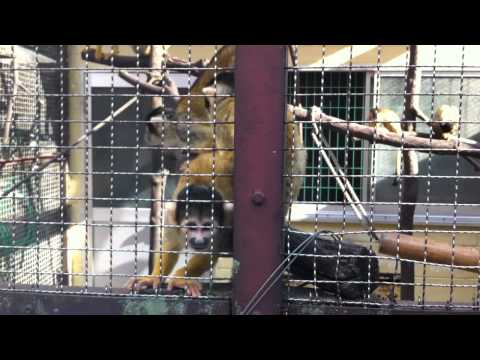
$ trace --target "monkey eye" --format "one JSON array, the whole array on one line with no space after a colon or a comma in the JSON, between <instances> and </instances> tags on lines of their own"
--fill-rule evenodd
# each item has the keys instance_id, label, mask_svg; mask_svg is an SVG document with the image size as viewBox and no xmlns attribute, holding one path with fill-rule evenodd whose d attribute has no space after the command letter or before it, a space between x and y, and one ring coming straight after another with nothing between
<instances>
[{"instance_id":1,"label":"monkey eye","mask_svg":"<svg viewBox=\"0 0 480 360\"><path fill-rule=\"evenodd\" d=\"M206 222L202 225L205 229L206 228L212 227L212 223L210 222Z\"/></svg>"},{"instance_id":2,"label":"monkey eye","mask_svg":"<svg viewBox=\"0 0 480 360\"><path fill-rule=\"evenodd\" d=\"M195 227L197 224L195 222L189 221L191 222L187 222L186 224L183 225L186 227Z\"/></svg>"}]
</instances>

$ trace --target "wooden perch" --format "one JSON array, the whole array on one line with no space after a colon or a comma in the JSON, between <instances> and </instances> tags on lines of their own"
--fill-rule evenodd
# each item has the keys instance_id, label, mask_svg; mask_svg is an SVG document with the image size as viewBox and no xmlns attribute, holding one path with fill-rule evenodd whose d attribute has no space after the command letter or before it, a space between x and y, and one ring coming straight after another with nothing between
<instances>
[{"instance_id":1,"label":"wooden perch","mask_svg":"<svg viewBox=\"0 0 480 360\"><path fill-rule=\"evenodd\" d=\"M148 94L157 95L168 95L172 96L174 101L177 102L180 100L179 91L177 85L171 79L168 74L164 74L163 81L164 79L164 86L158 86L148 82L146 82L130 74L124 70L119 71L119 76L124 80L134 86L138 85L141 90Z\"/></svg>"},{"instance_id":2,"label":"wooden perch","mask_svg":"<svg viewBox=\"0 0 480 360\"><path fill-rule=\"evenodd\" d=\"M117 55L113 56L113 65L111 56L106 56L101 59L97 59L95 55L95 49L84 49L81 54L82 60L104 65L108 66L123 67L137 67L137 56ZM149 67L149 56L144 55L140 54L138 59L139 63L138 66L143 67Z\"/></svg>"},{"instance_id":3,"label":"wooden perch","mask_svg":"<svg viewBox=\"0 0 480 360\"><path fill-rule=\"evenodd\" d=\"M82 60L104 65L125 68L133 68L140 67L145 68L150 67L150 56L146 55L140 54L138 58L138 67L137 64L137 56L119 55L113 56L113 65L112 62L112 57L108 55L101 59L97 59L95 56L95 49L84 49L81 54ZM176 72L189 72L194 76L198 77L202 74L207 63L204 59L199 60L193 63L190 63L181 59L167 55L166 58L166 69L172 69Z\"/></svg>"},{"instance_id":4,"label":"wooden perch","mask_svg":"<svg viewBox=\"0 0 480 360\"><path fill-rule=\"evenodd\" d=\"M401 147L403 142L404 149L412 148L422 152L427 152L432 151L432 153L443 154L456 155L457 151L457 142L454 140L444 140L423 138L423 137L405 134L402 142L402 136L386 130L382 128L376 130L371 127L351 122L325 114L317 107L312 107L312 121L320 123L346 134L348 129L349 134L357 138L397 147ZM458 150L461 156L469 156L473 158L480 158L480 145L477 144L459 143ZM289 111L294 112L297 118L308 118L308 110L301 107L295 107L288 105Z\"/></svg>"},{"instance_id":5,"label":"wooden perch","mask_svg":"<svg viewBox=\"0 0 480 360\"><path fill-rule=\"evenodd\" d=\"M142 90L146 93L156 95L161 95L163 92L162 87L146 82L130 74L126 71L122 69L119 73L120 78L121 78L130 84L134 86L139 86L140 90Z\"/></svg>"},{"instance_id":6,"label":"wooden perch","mask_svg":"<svg viewBox=\"0 0 480 360\"><path fill-rule=\"evenodd\" d=\"M461 246L456 246L454 250L449 244L443 244L429 240L425 246L424 241L419 241L408 235L402 234L384 234L379 236L380 245L379 252L385 254L393 256L397 256L397 245L399 250L398 254L402 259L406 259L420 261L426 261L432 263L459 266L479 266L480 254L479 250L473 247ZM478 267L473 269L463 269L469 271L478 271Z\"/></svg>"}]
</instances>

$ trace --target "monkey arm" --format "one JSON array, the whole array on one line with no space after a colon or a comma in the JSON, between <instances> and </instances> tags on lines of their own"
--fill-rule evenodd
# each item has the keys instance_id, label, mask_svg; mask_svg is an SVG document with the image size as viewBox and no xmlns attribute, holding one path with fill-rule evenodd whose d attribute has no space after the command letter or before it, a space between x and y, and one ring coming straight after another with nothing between
<instances>
[{"instance_id":1,"label":"monkey arm","mask_svg":"<svg viewBox=\"0 0 480 360\"><path fill-rule=\"evenodd\" d=\"M415 112L416 117L420 119L426 123L429 124L431 124L431 119L420 109L415 106L414 105L413 109Z\"/></svg>"},{"instance_id":2,"label":"monkey arm","mask_svg":"<svg viewBox=\"0 0 480 360\"><path fill-rule=\"evenodd\" d=\"M171 253L168 251L176 251L180 250L176 248L169 249L167 248L162 250L167 252L161 252L161 261L155 261L153 270L151 276L166 276L170 274L178 260L179 255L176 253Z\"/></svg>"},{"instance_id":3,"label":"monkey arm","mask_svg":"<svg viewBox=\"0 0 480 360\"><path fill-rule=\"evenodd\" d=\"M184 277L182 276L191 277L198 277L207 271L210 267L210 255L205 255L193 255L186 265L186 266L179 269L174 273L174 276L179 277ZM212 255L212 260L214 266L218 258L216 255Z\"/></svg>"},{"instance_id":4,"label":"monkey arm","mask_svg":"<svg viewBox=\"0 0 480 360\"><path fill-rule=\"evenodd\" d=\"M210 268L210 255L194 255L188 262L186 266L179 269L174 273L174 278L167 280L168 288L170 290L174 288L181 288L186 289L188 295L195 297L200 296L202 287L200 282L196 280L181 278L184 277L200 277L204 273ZM215 265L218 259L218 256L212 255L213 266Z\"/></svg>"},{"instance_id":5,"label":"monkey arm","mask_svg":"<svg viewBox=\"0 0 480 360\"><path fill-rule=\"evenodd\" d=\"M172 271L178 261L179 253L172 253L172 251L180 251L181 247L180 243L176 237L174 241L165 241L162 248L161 259L156 253L155 256L154 267L151 275L132 279L127 283L126 287L130 289L135 287L141 289L149 287L157 288L160 284L161 276L168 276ZM173 229L166 230L166 235L175 230Z\"/></svg>"}]
</instances>

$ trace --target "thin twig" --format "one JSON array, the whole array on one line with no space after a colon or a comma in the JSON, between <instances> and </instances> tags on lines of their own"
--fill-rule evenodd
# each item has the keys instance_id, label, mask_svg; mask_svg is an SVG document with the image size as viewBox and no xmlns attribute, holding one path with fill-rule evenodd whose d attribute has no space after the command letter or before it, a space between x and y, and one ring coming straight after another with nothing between
<instances>
[{"instance_id":1,"label":"thin twig","mask_svg":"<svg viewBox=\"0 0 480 360\"><path fill-rule=\"evenodd\" d=\"M9 98L5 122L4 124L3 143L4 145L9 144L10 140L10 133L11 125L13 121L14 117L14 107L17 94L19 78L18 77L18 73L14 66L16 66L15 57L13 57L12 62L13 73L12 96Z\"/></svg>"}]
</instances>

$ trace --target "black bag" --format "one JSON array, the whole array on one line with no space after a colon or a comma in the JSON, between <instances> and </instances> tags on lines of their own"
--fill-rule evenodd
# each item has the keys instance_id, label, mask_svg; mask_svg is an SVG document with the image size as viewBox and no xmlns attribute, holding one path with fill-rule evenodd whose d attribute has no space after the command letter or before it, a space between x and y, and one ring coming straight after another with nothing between
<instances>
[{"instance_id":1,"label":"black bag","mask_svg":"<svg viewBox=\"0 0 480 360\"><path fill-rule=\"evenodd\" d=\"M331 233L325 231L316 235L300 253L308 255L330 255L331 257L298 256L289 266L288 270L291 274L293 279L304 280L308 283L312 283L314 279L314 259L316 259L316 274L317 286L320 290L338 295L347 300L356 300L365 298L369 291L373 292L378 286L378 284L366 282L378 282L379 274L378 259L373 256L377 255L366 247L343 240ZM290 243L290 252L296 248L312 234L299 231L290 228L285 234L285 249L287 245L287 235ZM370 257L342 257L338 260L339 246L341 255L372 256ZM328 280L336 282L321 283L322 281ZM359 281L363 283L353 283L349 281Z\"/></svg>"}]
</instances>

